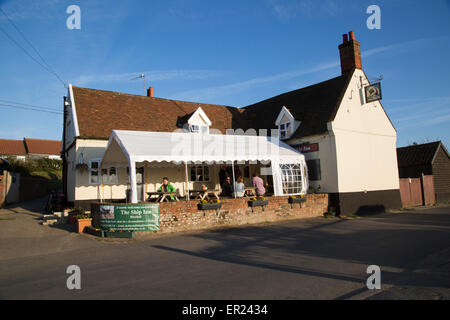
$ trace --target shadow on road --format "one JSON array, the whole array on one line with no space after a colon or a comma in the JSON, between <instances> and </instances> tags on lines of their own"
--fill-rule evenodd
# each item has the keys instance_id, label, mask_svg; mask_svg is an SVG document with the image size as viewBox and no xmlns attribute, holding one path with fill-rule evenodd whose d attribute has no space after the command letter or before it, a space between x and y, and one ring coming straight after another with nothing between
<instances>
[{"instance_id":1,"label":"shadow on road","mask_svg":"<svg viewBox=\"0 0 450 320\"><path fill-rule=\"evenodd\" d=\"M209 231L194 236L216 244L197 251L190 251L183 248L176 248L163 245L153 245L153 247L171 252L224 262L316 277L359 283L364 287L337 298L347 299L366 291L367 265L377 265L382 268L382 285L406 286L411 285L427 287L450 287L450 280L447 276L445 284L442 278L425 272L416 272L418 263L430 255L450 247L450 214L430 212L401 215L390 215L385 220L382 216L352 220L338 220L330 222L320 222L312 226L304 226L308 223L297 222L288 225L262 226ZM359 274L350 275L333 270L333 260L364 265ZM330 263L316 270L302 266L305 256L323 258ZM289 257L288 264L278 261L277 256ZM400 269L403 272L394 272L383 269L390 267ZM439 228L429 228L434 225Z\"/></svg>"}]
</instances>

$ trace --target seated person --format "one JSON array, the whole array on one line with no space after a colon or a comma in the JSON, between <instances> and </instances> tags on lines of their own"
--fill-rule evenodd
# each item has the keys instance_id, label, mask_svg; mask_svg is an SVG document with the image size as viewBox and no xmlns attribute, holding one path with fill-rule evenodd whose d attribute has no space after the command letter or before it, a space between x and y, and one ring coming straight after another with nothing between
<instances>
[{"instance_id":1,"label":"seated person","mask_svg":"<svg viewBox=\"0 0 450 320\"><path fill-rule=\"evenodd\" d=\"M243 182L243 178L241 177L239 177L236 182L235 185L235 189L233 195L240 198L240 197L244 197L244 194L245 186Z\"/></svg>"},{"instance_id":2,"label":"seated person","mask_svg":"<svg viewBox=\"0 0 450 320\"><path fill-rule=\"evenodd\" d=\"M253 174L252 183L252 184L256 191L257 196L263 196L265 193L264 183L263 179L258 176L257 174Z\"/></svg>"},{"instance_id":3,"label":"seated person","mask_svg":"<svg viewBox=\"0 0 450 320\"><path fill-rule=\"evenodd\" d=\"M163 183L159 189L156 191L161 192L176 192L176 190L173 186L173 185L169 183L169 179L166 177L163 178ZM176 199L172 196L170 196L170 200L174 201Z\"/></svg>"},{"instance_id":4,"label":"seated person","mask_svg":"<svg viewBox=\"0 0 450 320\"><path fill-rule=\"evenodd\" d=\"M228 176L225 181L223 185L221 186L222 190L222 196L230 196L232 195L232 191L231 178Z\"/></svg>"}]
</instances>

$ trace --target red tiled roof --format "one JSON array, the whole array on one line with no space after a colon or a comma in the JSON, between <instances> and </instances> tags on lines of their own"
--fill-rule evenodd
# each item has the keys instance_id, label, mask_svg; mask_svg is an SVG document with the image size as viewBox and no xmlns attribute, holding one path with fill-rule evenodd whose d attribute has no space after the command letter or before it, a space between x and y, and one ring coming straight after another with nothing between
<instances>
[{"instance_id":1,"label":"red tiled roof","mask_svg":"<svg viewBox=\"0 0 450 320\"><path fill-rule=\"evenodd\" d=\"M179 128L178 123L186 120L186 115L193 114L200 106L212 122L211 128L220 130L224 134L226 129L237 128L244 128L246 124L242 109L226 106L180 101L153 97L141 96L115 92L83 88L73 86L73 91L80 138L91 138L108 139L112 130L131 130L161 132L170 132Z\"/></svg>"},{"instance_id":2,"label":"red tiled roof","mask_svg":"<svg viewBox=\"0 0 450 320\"><path fill-rule=\"evenodd\" d=\"M61 141L54 140L32 139L28 138L24 138L24 142L28 151L28 153L32 154L51 155L60 155L62 146Z\"/></svg>"},{"instance_id":3,"label":"red tiled roof","mask_svg":"<svg viewBox=\"0 0 450 320\"><path fill-rule=\"evenodd\" d=\"M314 85L299 89L276 96L243 108L244 112L249 120L249 126L255 128L262 128L270 130L276 128L275 122L283 106L287 108L296 120L301 122L300 126L291 138L298 138L328 132L327 123L333 121L351 77L352 72Z\"/></svg>"},{"instance_id":4,"label":"red tiled roof","mask_svg":"<svg viewBox=\"0 0 450 320\"><path fill-rule=\"evenodd\" d=\"M22 156L27 154L24 144L25 143L21 140L14 140L0 139L0 155L18 155Z\"/></svg>"}]
</instances>

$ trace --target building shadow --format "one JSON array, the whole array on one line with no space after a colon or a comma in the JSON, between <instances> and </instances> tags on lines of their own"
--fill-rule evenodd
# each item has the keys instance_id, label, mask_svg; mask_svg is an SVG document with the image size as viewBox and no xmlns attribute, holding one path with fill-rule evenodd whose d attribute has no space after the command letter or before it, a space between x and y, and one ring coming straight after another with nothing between
<instances>
[{"instance_id":1,"label":"building shadow","mask_svg":"<svg viewBox=\"0 0 450 320\"><path fill-rule=\"evenodd\" d=\"M438 230L411 225L406 228L397 229L389 225L369 223L361 227L361 220L338 220L310 226L275 225L215 230L193 235L214 245L198 250L188 250L184 248L164 245L155 245L151 247L179 254L193 256L199 258L284 272L362 284L361 288L338 298L347 299L366 290L367 273L366 268L370 265L377 265L382 268L382 285L441 287L450 286L450 279L445 283L439 278L427 273L414 271L419 267L418 263L428 256L450 247L450 232L446 230ZM342 261L363 266L360 273L347 273L333 269L333 265L322 265L316 270L304 264L305 257L314 258L323 258L316 261ZM390 268L400 269L401 272L385 270ZM278 257L286 257L283 261Z\"/></svg>"}]
</instances>

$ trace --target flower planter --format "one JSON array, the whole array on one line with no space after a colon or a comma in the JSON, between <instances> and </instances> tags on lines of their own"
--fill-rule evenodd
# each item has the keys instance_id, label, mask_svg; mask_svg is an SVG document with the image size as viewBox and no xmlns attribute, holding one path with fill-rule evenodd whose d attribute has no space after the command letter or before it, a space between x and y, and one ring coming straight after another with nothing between
<instances>
[{"instance_id":1,"label":"flower planter","mask_svg":"<svg viewBox=\"0 0 450 320\"><path fill-rule=\"evenodd\" d=\"M198 205L198 209L201 210L217 210L221 208L222 204L223 203L202 203Z\"/></svg>"},{"instance_id":2,"label":"flower planter","mask_svg":"<svg viewBox=\"0 0 450 320\"><path fill-rule=\"evenodd\" d=\"M104 232L104 230L103 230L89 226L84 229L85 232L98 237L105 237Z\"/></svg>"},{"instance_id":3,"label":"flower planter","mask_svg":"<svg viewBox=\"0 0 450 320\"><path fill-rule=\"evenodd\" d=\"M136 231L104 231L104 233L105 237L114 238L134 238L134 232Z\"/></svg>"},{"instance_id":4,"label":"flower planter","mask_svg":"<svg viewBox=\"0 0 450 320\"><path fill-rule=\"evenodd\" d=\"M72 212L68 213L68 220L69 224L76 224L77 218L76 220L76 216L80 213L75 212Z\"/></svg>"},{"instance_id":5,"label":"flower planter","mask_svg":"<svg viewBox=\"0 0 450 320\"><path fill-rule=\"evenodd\" d=\"M302 197L297 197L299 198L288 198L288 202L291 204L298 203L302 203L306 202L306 198Z\"/></svg>"},{"instance_id":6,"label":"flower planter","mask_svg":"<svg viewBox=\"0 0 450 320\"><path fill-rule=\"evenodd\" d=\"M91 218L87 218L85 219L77 219L76 228L76 229L78 233L83 233L84 229L87 227L91 226L92 220Z\"/></svg>"},{"instance_id":7,"label":"flower planter","mask_svg":"<svg viewBox=\"0 0 450 320\"><path fill-rule=\"evenodd\" d=\"M264 207L264 206L268 205L268 200L258 200L254 201L249 201L248 203L249 207L256 207L260 206Z\"/></svg>"}]
</instances>

